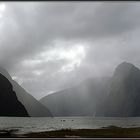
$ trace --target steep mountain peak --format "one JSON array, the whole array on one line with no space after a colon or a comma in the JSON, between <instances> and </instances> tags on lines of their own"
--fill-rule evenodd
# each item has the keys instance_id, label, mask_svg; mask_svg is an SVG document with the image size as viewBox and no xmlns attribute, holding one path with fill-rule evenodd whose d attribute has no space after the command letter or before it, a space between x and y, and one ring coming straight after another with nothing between
<instances>
[{"instance_id":1,"label":"steep mountain peak","mask_svg":"<svg viewBox=\"0 0 140 140\"><path fill-rule=\"evenodd\" d=\"M115 75L120 76L122 77L127 76L130 74L135 73L135 74L140 73L140 71L137 67L130 63L126 62L121 62L123 63L119 64L115 70L114 75L115 77Z\"/></svg>"},{"instance_id":2,"label":"steep mountain peak","mask_svg":"<svg viewBox=\"0 0 140 140\"><path fill-rule=\"evenodd\" d=\"M124 62L117 66L117 67L112 78L109 90L108 95L105 100L101 107L99 109L98 114L101 114L106 117L131 117L140 116L140 94L139 96L140 90L140 84L139 86L140 80L140 70L132 64L130 63Z\"/></svg>"},{"instance_id":3,"label":"steep mountain peak","mask_svg":"<svg viewBox=\"0 0 140 140\"><path fill-rule=\"evenodd\" d=\"M135 67L132 63L126 62L125 61L123 62L116 67L126 68L124 67L130 68Z\"/></svg>"}]
</instances>

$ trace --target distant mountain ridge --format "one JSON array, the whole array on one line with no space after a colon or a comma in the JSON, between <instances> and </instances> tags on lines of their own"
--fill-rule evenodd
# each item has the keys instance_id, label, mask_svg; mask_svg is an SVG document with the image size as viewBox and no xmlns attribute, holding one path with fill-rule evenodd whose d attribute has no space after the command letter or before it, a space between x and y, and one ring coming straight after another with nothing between
<instances>
[{"instance_id":1,"label":"distant mountain ridge","mask_svg":"<svg viewBox=\"0 0 140 140\"><path fill-rule=\"evenodd\" d=\"M47 96L46 96L40 100L41 103L48 107L48 109L52 112L53 116L93 116L93 114L95 114L96 105L98 102L98 100L103 100L104 97L102 96L105 96L108 85L107 86L108 82L108 78L100 79L96 80L93 78L89 78L91 79L82 82L78 85L74 87L57 92L54 93Z\"/></svg>"}]
</instances>

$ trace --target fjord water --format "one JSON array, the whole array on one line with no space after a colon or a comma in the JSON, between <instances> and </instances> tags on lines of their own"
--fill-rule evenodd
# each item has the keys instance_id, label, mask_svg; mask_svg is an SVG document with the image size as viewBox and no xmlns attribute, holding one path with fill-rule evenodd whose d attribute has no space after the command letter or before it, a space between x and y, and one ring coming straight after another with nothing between
<instances>
[{"instance_id":1,"label":"fjord water","mask_svg":"<svg viewBox=\"0 0 140 140\"><path fill-rule=\"evenodd\" d=\"M19 131L15 132L21 134L32 132L38 132L55 130L64 129L85 129L83 128L90 129L95 129L103 127L112 126L110 125L121 127L140 127L140 117L128 117L124 118L118 117L52 117L54 118L50 117L0 117L0 130L7 130L16 129Z\"/></svg>"}]
</instances>

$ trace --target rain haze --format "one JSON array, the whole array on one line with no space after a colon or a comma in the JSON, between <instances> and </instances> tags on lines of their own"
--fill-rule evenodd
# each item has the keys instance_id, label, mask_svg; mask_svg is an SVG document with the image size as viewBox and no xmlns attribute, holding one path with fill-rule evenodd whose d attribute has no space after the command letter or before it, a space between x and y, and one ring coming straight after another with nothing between
<instances>
[{"instance_id":1,"label":"rain haze","mask_svg":"<svg viewBox=\"0 0 140 140\"><path fill-rule=\"evenodd\" d=\"M13 79L19 83L23 88L36 98L39 99L44 96L53 92L70 87L90 77L111 76L115 67L120 63L124 61L130 62L136 65L140 68L140 45L139 47L140 41L139 37L140 35L140 3L135 2L64 2L0 2L0 9L0 64L9 72Z\"/></svg>"}]
</instances>

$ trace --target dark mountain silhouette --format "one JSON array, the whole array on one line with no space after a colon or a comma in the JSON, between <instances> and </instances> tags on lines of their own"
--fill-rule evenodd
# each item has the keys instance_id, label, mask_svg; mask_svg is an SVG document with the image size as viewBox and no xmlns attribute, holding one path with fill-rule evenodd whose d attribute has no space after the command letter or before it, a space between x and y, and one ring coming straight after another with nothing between
<instances>
[{"instance_id":1,"label":"dark mountain silhouette","mask_svg":"<svg viewBox=\"0 0 140 140\"><path fill-rule=\"evenodd\" d=\"M111 80L111 82L110 89L105 101L102 104L97 110L97 116L114 117L131 117L140 116L140 70L132 64L125 62L123 62L116 68L113 76Z\"/></svg>"},{"instance_id":2,"label":"dark mountain silhouette","mask_svg":"<svg viewBox=\"0 0 140 140\"><path fill-rule=\"evenodd\" d=\"M53 116L93 116L94 113L95 115L95 111L96 105L99 100L102 101L105 95L108 85L108 78L98 79L99 80L92 78L87 80L72 88L66 89L62 91L57 92L44 97L39 101L43 104L47 107L48 107L51 112L52 112Z\"/></svg>"},{"instance_id":3,"label":"dark mountain silhouette","mask_svg":"<svg viewBox=\"0 0 140 140\"><path fill-rule=\"evenodd\" d=\"M50 111L43 105L32 96L23 89L18 83L13 80L12 79L8 72L5 69L1 68L0 68L0 73L6 77L10 82L13 87L13 91L14 90L16 95L18 99L25 107L28 113L31 117L52 117L52 115Z\"/></svg>"},{"instance_id":4,"label":"dark mountain silhouette","mask_svg":"<svg viewBox=\"0 0 140 140\"><path fill-rule=\"evenodd\" d=\"M0 75L0 116L10 116L25 117L29 116L25 108L22 104L23 103L19 102L14 91L13 90L12 84L11 84L7 78L5 78L1 73Z\"/></svg>"}]
</instances>

